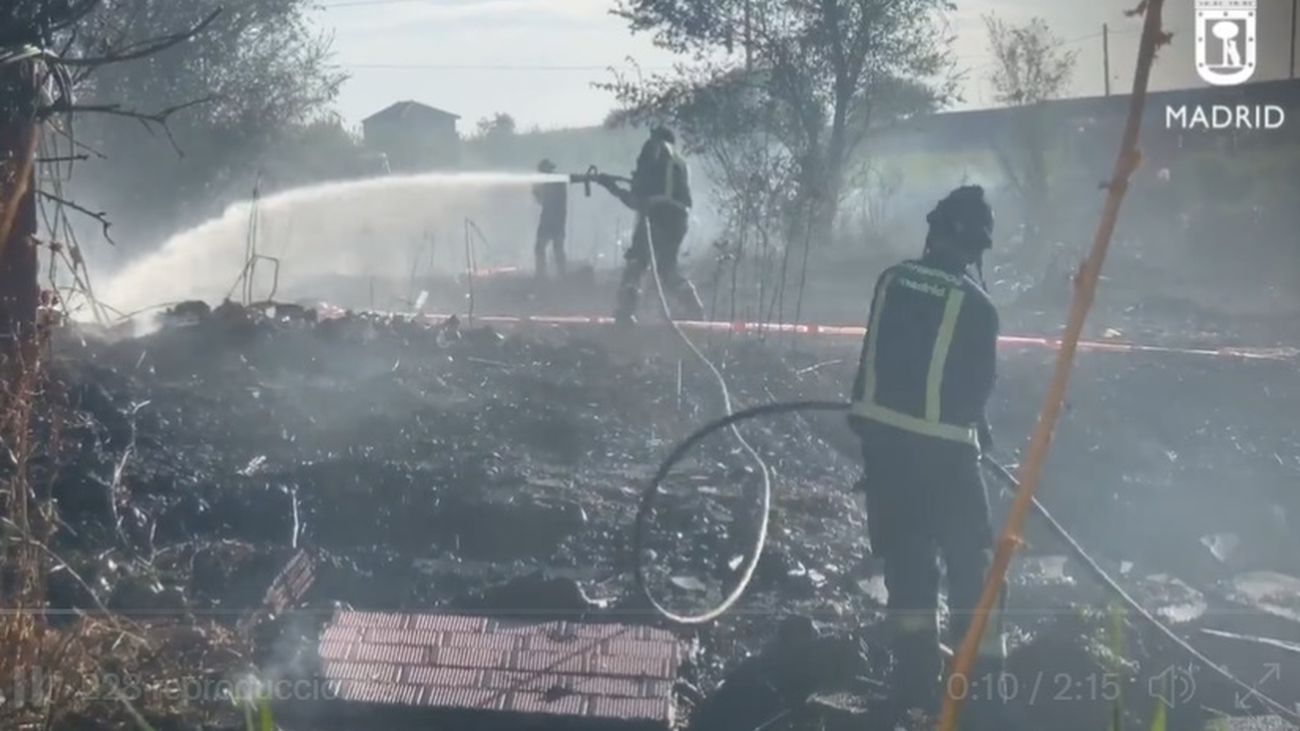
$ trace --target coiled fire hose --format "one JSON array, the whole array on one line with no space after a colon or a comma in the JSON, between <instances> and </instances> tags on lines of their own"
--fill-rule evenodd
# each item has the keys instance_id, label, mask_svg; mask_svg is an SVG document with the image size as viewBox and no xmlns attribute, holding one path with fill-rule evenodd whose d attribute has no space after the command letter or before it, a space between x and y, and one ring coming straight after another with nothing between
<instances>
[{"instance_id":1,"label":"coiled fire hose","mask_svg":"<svg viewBox=\"0 0 1300 731\"><path fill-rule=\"evenodd\" d=\"M696 625L711 621L726 612L743 594L752 579L753 571L743 572L737 585L717 608L694 616L684 616L667 609L651 590L646 572L645 551L646 536L660 487L671 471L694 448L706 438L723 429L734 430L739 422L791 413L824 412L847 412L851 405L843 402L810 400L768 404L742 410L705 424L677 445L666 457L640 497L633 540L636 585L643 596L663 617L680 624ZM1032 508L1074 558L1079 561L1096 580L1138 617L1172 645L1222 678L1259 701L1284 718L1300 721L1300 714L1264 694L1203 654L1146 609L1103 568L1096 561L1038 499L1033 498ZM1018 489L1018 482L1011 472L985 453L980 460L993 476L1012 490ZM766 542L766 531L761 531L745 564L756 564ZM764 511L770 510L770 482L765 475L763 503ZM766 515L761 521L766 525Z\"/></svg>"}]
</instances>

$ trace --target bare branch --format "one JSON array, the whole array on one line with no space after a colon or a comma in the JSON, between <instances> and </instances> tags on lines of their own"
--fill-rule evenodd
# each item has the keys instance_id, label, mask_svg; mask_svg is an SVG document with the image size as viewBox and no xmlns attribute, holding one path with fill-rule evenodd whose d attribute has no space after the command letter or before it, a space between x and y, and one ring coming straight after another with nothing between
<instances>
[{"instance_id":1,"label":"bare branch","mask_svg":"<svg viewBox=\"0 0 1300 731\"><path fill-rule=\"evenodd\" d=\"M168 125L169 118L177 113L215 100L218 95L209 95L151 113L125 109L116 104L85 105L71 104L61 100L39 111L39 117L43 119L55 114L96 113L138 120L151 134L161 130L178 156L184 157L184 153L177 143Z\"/></svg>"},{"instance_id":2,"label":"bare branch","mask_svg":"<svg viewBox=\"0 0 1300 731\"><path fill-rule=\"evenodd\" d=\"M35 159L38 164L50 164L64 162L69 162L84 161L89 159L90 155L85 153L59 156L39 157Z\"/></svg>"},{"instance_id":3,"label":"bare branch","mask_svg":"<svg viewBox=\"0 0 1300 731\"><path fill-rule=\"evenodd\" d=\"M96 212L78 204L43 190L38 190L37 195L58 205L64 206L99 222L102 227L104 237L110 244L117 245L109 233L112 224L107 217L107 212L103 211Z\"/></svg>"},{"instance_id":4,"label":"bare branch","mask_svg":"<svg viewBox=\"0 0 1300 731\"><path fill-rule=\"evenodd\" d=\"M216 94L203 97L162 109L156 112L149 113L136 110L123 109L120 105L114 104L82 105L68 103L63 101L57 102L41 110L41 118L47 118L54 114L65 113L98 113L135 119L148 123L165 126L169 118L177 113L193 107L213 101L217 98Z\"/></svg>"},{"instance_id":5,"label":"bare branch","mask_svg":"<svg viewBox=\"0 0 1300 731\"><path fill-rule=\"evenodd\" d=\"M91 157L102 160L107 160L108 156L99 150L85 143L78 139L67 130L62 129L60 126L52 124L46 127L69 141L73 148L83 150Z\"/></svg>"},{"instance_id":6,"label":"bare branch","mask_svg":"<svg viewBox=\"0 0 1300 731\"><path fill-rule=\"evenodd\" d=\"M55 33L66 28L74 26L96 9L101 4L101 0L84 0L80 5L74 7L63 13L61 17L42 18L42 24L46 26L49 33Z\"/></svg>"},{"instance_id":7,"label":"bare branch","mask_svg":"<svg viewBox=\"0 0 1300 731\"><path fill-rule=\"evenodd\" d=\"M196 36L214 22L223 13L223 8L218 8L188 30L151 40L139 42L98 57L54 59L59 63L68 66L100 66L144 58L155 54L177 45Z\"/></svg>"}]
</instances>

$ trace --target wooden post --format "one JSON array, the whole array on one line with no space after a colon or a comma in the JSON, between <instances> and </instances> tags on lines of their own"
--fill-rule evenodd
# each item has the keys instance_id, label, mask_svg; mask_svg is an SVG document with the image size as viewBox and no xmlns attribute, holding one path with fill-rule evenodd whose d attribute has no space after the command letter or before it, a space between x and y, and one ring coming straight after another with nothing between
<instances>
[{"instance_id":1,"label":"wooden post","mask_svg":"<svg viewBox=\"0 0 1300 731\"><path fill-rule=\"evenodd\" d=\"M1022 461L1019 489L996 543L995 554L980 599L945 677L943 703L937 731L954 731L963 698L950 691L953 679L963 682L971 677L980 641L986 629L989 616L1000 594L1012 556L1019 547L1023 523L1033 500L1064 399L1074 358L1086 318L1093 301L1105 258L1131 176L1141 160L1138 143L1151 69L1157 49L1164 41L1161 19L1164 0L1148 0L1123 137L1092 246L1074 280L1074 293L1065 330L1045 398Z\"/></svg>"},{"instance_id":2,"label":"wooden post","mask_svg":"<svg viewBox=\"0 0 1300 731\"><path fill-rule=\"evenodd\" d=\"M745 0L744 12L745 32L745 55L746 71L751 72L753 68L752 61L752 4L751 0Z\"/></svg>"},{"instance_id":3,"label":"wooden post","mask_svg":"<svg viewBox=\"0 0 1300 731\"><path fill-rule=\"evenodd\" d=\"M466 267L467 295L468 308L467 313L467 326L473 328L474 307L475 302L474 295L474 282L476 271L476 266L471 229L472 223L468 216L465 220L465 245Z\"/></svg>"},{"instance_id":4,"label":"wooden post","mask_svg":"<svg viewBox=\"0 0 1300 731\"><path fill-rule=\"evenodd\" d=\"M1111 93L1111 80L1109 58L1108 24L1103 23L1102 39L1103 41L1103 62L1104 84L1104 95L1108 97Z\"/></svg>"},{"instance_id":5,"label":"wooden post","mask_svg":"<svg viewBox=\"0 0 1300 731\"><path fill-rule=\"evenodd\" d=\"M34 336L40 295L35 237L37 229L36 189L34 167L39 130L35 115L37 91L34 62L18 62L0 72L0 352L11 352L14 346Z\"/></svg>"},{"instance_id":6,"label":"wooden post","mask_svg":"<svg viewBox=\"0 0 1300 731\"><path fill-rule=\"evenodd\" d=\"M1289 68L1289 78L1294 79L1296 70L1296 50L1297 18L1297 0L1292 0L1291 17L1292 34L1290 47Z\"/></svg>"}]
</instances>

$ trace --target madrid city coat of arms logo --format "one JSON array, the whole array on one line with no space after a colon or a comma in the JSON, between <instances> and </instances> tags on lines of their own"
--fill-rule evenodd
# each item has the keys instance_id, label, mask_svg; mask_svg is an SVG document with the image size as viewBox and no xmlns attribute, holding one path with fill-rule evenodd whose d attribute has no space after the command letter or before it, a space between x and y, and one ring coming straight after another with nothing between
<instances>
[{"instance_id":1,"label":"madrid city coat of arms logo","mask_svg":"<svg viewBox=\"0 0 1300 731\"><path fill-rule=\"evenodd\" d=\"M1256 71L1257 47L1257 0L1195 0L1196 67L1199 77L1211 85L1224 86L1240 84L1248 80Z\"/></svg>"}]
</instances>

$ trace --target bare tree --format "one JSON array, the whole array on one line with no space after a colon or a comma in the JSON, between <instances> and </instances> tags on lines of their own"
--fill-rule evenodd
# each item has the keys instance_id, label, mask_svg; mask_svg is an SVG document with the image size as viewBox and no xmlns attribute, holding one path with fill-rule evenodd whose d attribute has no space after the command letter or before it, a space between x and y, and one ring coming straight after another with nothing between
<instances>
[{"instance_id":1,"label":"bare tree","mask_svg":"<svg viewBox=\"0 0 1300 731\"><path fill-rule=\"evenodd\" d=\"M677 87L676 81L651 82L641 88L627 83L622 88L625 100L637 99L630 107L614 112L607 121L611 126L647 121L651 115L662 114L676 127L685 149L703 163L707 179L714 183L711 199L724 226L713 246L718 263L714 273L712 313L732 319L762 320L780 316L789 268L790 247L779 233L793 209L798 185L795 159L778 138L781 121L774 107L763 104L763 96L745 72L711 69L694 84Z\"/></svg>"},{"instance_id":2,"label":"bare tree","mask_svg":"<svg viewBox=\"0 0 1300 731\"><path fill-rule=\"evenodd\" d=\"M152 112L134 111L112 104L77 105L72 93L76 82L105 66L146 58L195 36L217 16L190 22L179 31L133 43L109 44L90 54L74 50L78 30L102 0L9 0L0 11L0 443L0 566L0 605L5 609L0 625L0 676L13 681L36 666L69 673L58 681L53 699L35 696L36 703L0 703L0 726L7 728L55 728L89 689L78 665L86 657L73 650L84 637L49 626L45 616L47 576L56 569L81 578L49 548L60 521L50 490L60 456L58 389L47 377L43 365L48 330L39 320L43 302L53 311L58 288L43 294L38 281L38 248L45 247L52 262L65 262L75 279L84 276L84 265L75 246L57 238L69 230L68 210L104 221L103 214L64 199L59 186L69 166L92 153L77 143L73 128L74 112L95 112L130 118L165 131L170 116L188 105L182 103Z\"/></svg>"},{"instance_id":3,"label":"bare tree","mask_svg":"<svg viewBox=\"0 0 1300 731\"><path fill-rule=\"evenodd\" d=\"M841 195L847 163L856 155L871 127L932 108L952 95L952 80L944 78L949 65L948 40L942 31L941 14L951 6L944 0L820 0L814 3L785 0L702 0L684 5L679 0L619 0L617 13L628 20L633 31L652 33L656 44L687 59L674 73L648 78L621 76L605 86L616 94L630 120L667 119L682 125L709 113L709 100L726 93L730 107L761 118L767 139L793 167L793 190L807 239L820 240L828 237Z\"/></svg>"},{"instance_id":4,"label":"bare tree","mask_svg":"<svg viewBox=\"0 0 1300 731\"><path fill-rule=\"evenodd\" d=\"M38 150L60 150L51 140L67 139L67 155L47 155L46 166L69 164L90 154L79 148L72 132L74 112L98 113L129 118L164 131L171 116L201 100L172 105L153 111L137 111L109 103L79 105L72 94L77 82L92 78L96 70L116 64L144 59L178 45L204 31L220 13L218 9L175 30L155 37L101 44L94 52L76 48L79 30L101 4L101 0L17 0L0 11L0 118L0 254L0 353L12 361L33 362L36 355L29 349L34 340L41 297L37 268L37 247L47 245L53 255L62 255L77 276L77 268L85 269L79 253L52 239L66 229L66 210L95 218L107 227L104 215L66 200L58 190L38 190ZM45 218L51 241L38 240L38 198L59 207L53 218Z\"/></svg>"},{"instance_id":5,"label":"bare tree","mask_svg":"<svg viewBox=\"0 0 1300 731\"><path fill-rule=\"evenodd\" d=\"M512 115L504 112L499 112L489 117L484 117L477 122L477 136L484 139L495 139L513 137L517 131L517 124Z\"/></svg>"},{"instance_id":6,"label":"bare tree","mask_svg":"<svg viewBox=\"0 0 1300 731\"><path fill-rule=\"evenodd\" d=\"M124 249L147 245L159 237L220 212L213 207L216 200L247 195L266 160L292 141L297 129L322 120L345 75L332 66L332 39L318 29L311 16L314 0L105 0L77 26L69 54L100 55L107 49L140 46L221 10L202 34L136 62L101 67L78 81L78 105L113 105L122 109L151 110L203 99L209 100L174 116L165 132L101 114L78 121L78 139L107 155L114 164L85 166L71 185L77 196L113 212ZM267 176L265 186L280 186L281 179Z\"/></svg>"},{"instance_id":7,"label":"bare tree","mask_svg":"<svg viewBox=\"0 0 1300 731\"><path fill-rule=\"evenodd\" d=\"M1025 242L1032 247L1040 244L1046 227L1052 220L1050 153L1058 139L1044 104L1062 95L1068 87L1076 64L1077 52L1065 49L1061 41L1042 18L1034 18L1023 25L1012 25L990 13L984 16L991 52L996 61L990 76L997 102L1017 108L1008 139L995 139L992 143L1004 173L1015 189L1022 205Z\"/></svg>"},{"instance_id":8,"label":"bare tree","mask_svg":"<svg viewBox=\"0 0 1300 731\"><path fill-rule=\"evenodd\" d=\"M1012 25L992 14L983 16L989 38L990 48L997 61L991 77L998 102L1011 105L1024 105L1035 104L1059 97L1068 87L1077 61L1077 51L1065 50L1061 41L1042 18L1035 18L1020 26Z\"/></svg>"},{"instance_id":9,"label":"bare tree","mask_svg":"<svg viewBox=\"0 0 1300 731\"><path fill-rule=\"evenodd\" d=\"M476 132L470 141L472 148L476 150L480 159L490 165L504 167L517 166L522 162L517 159L518 149L517 123L513 116L504 112L498 112L490 116L479 119L476 125Z\"/></svg>"}]
</instances>

